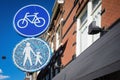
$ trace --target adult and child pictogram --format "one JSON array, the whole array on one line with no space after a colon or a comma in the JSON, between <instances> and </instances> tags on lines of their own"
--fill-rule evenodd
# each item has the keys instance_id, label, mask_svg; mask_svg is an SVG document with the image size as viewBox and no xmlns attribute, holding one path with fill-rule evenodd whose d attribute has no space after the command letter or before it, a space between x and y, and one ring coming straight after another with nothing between
<instances>
[{"instance_id":1,"label":"adult and child pictogram","mask_svg":"<svg viewBox=\"0 0 120 80\"><path fill-rule=\"evenodd\" d=\"M13 51L13 60L16 66L22 70L25 71L29 72L33 72L39 70L43 68L47 65L50 60L51 56L51 52L50 48L47 43L43 40L39 38L28 38L21 41L21 42L17 44Z\"/></svg>"},{"instance_id":2,"label":"adult and child pictogram","mask_svg":"<svg viewBox=\"0 0 120 80\"><path fill-rule=\"evenodd\" d=\"M31 53L32 52L36 58L35 66L36 64L37 66L38 61L41 65L43 63L39 60L43 57L40 55L40 52L36 52L36 55L35 53L31 47L29 41L28 43L27 41L26 46L23 51L23 55L25 55L24 59L23 66L25 66L27 60L29 60L30 65L32 66L33 64L31 60L31 55L30 57Z\"/></svg>"}]
</instances>

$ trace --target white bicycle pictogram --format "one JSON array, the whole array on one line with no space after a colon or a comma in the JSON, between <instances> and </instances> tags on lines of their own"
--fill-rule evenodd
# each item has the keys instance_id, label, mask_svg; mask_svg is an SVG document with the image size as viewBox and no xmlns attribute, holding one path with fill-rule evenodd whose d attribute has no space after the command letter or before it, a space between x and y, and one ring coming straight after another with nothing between
<instances>
[{"instance_id":1,"label":"white bicycle pictogram","mask_svg":"<svg viewBox=\"0 0 120 80\"><path fill-rule=\"evenodd\" d=\"M29 12L27 12L24 17L24 18L19 19L17 23L17 26L20 28L26 28L28 26L28 22L30 22L30 23L35 25L37 27L41 27L45 25L45 19L41 17L36 16L40 13L33 13L31 16ZM33 20L30 19L31 17L32 19ZM42 24L41 25L41 23L42 23Z\"/></svg>"}]
</instances>

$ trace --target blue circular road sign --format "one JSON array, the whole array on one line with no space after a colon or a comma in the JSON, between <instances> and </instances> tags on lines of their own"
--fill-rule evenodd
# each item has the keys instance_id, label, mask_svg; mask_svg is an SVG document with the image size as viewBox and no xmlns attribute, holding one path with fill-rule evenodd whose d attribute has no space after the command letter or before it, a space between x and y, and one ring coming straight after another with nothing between
<instances>
[{"instance_id":1,"label":"blue circular road sign","mask_svg":"<svg viewBox=\"0 0 120 80\"><path fill-rule=\"evenodd\" d=\"M21 35L27 37L34 37L39 35L46 31L49 25L50 21L50 17L48 11L43 7L39 5L33 4L31 5L29 5L25 6L19 10L17 12L14 17L13 21L14 29Z\"/></svg>"},{"instance_id":2,"label":"blue circular road sign","mask_svg":"<svg viewBox=\"0 0 120 80\"><path fill-rule=\"evenodd\" d=\"M51 52L50 48L46 42L39 38L28 38L24 40L23 40L19 43L17 44L13 51L13 59L14 63L17 67L23 71L30 72L35 72L35 71L43 69L48 63L50 60L51 56Z\"/></svg>"}]
</instances>

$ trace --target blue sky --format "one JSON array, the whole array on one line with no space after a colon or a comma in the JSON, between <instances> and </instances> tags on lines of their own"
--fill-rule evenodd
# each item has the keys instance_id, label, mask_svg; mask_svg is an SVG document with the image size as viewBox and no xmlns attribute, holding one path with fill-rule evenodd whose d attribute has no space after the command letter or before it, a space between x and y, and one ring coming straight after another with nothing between
<instances>
[{"instance_id":1,"label":"blue sky","mask_svg":"<svg viewBox=\"0 0 120 80\"><path fill-rule=\"evenodd\" d=\"M17 44L23 39L27 38L25 37L20 36L14 29L13 26L12 22L13 24L13 18L15 14L18 10L24 6L32 4L37 4L42 6L46 8L50 14L51 16L52 12L52 8L55 0L4 0L0 2L0 11L1 9L0 14L0 80L24 80L25 74L25 73L18 69L14 64L12 58L12 53L15 46ZM6 60L5 58L3 61L2 56L6 56Z\"/></svg>"}]
</instances>

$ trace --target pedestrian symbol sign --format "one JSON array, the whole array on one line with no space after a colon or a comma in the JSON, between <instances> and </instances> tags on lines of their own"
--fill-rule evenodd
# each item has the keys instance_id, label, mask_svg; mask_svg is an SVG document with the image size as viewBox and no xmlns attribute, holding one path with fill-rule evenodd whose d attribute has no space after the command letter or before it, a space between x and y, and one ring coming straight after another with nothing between
<instances>
[{"instance_id":1,"label":"pedestrian symbol sign","mask_svg":"<svg viewBox=\"0 0 120 80\"><path fill-rule=\"evenodd\" d=\"M13 60L16 66L20 69L27 72L33 72L39 70L40 70L46 66L50 60L51 56L51 52L49 47L47 43L41 39L37 38L28 38L24 40L17 44L13 51Z\"/></svg>"},{"instance_id":2,"label":"pedestrian symbol sign","mask_svg":"<svg viewBox=\"0 0 120 80\"><path fill-rule=\"evenodd\" d=\"M28 5L24 7L17 11L17 12L14 17L13 21L14 29L21 35L27 37L34 37L39 35L46 31L49 25L50 19L50 17L48 11L43 7L39 5L35 5L36 4L32 5Z\"/></svg>"}]
</instances>

